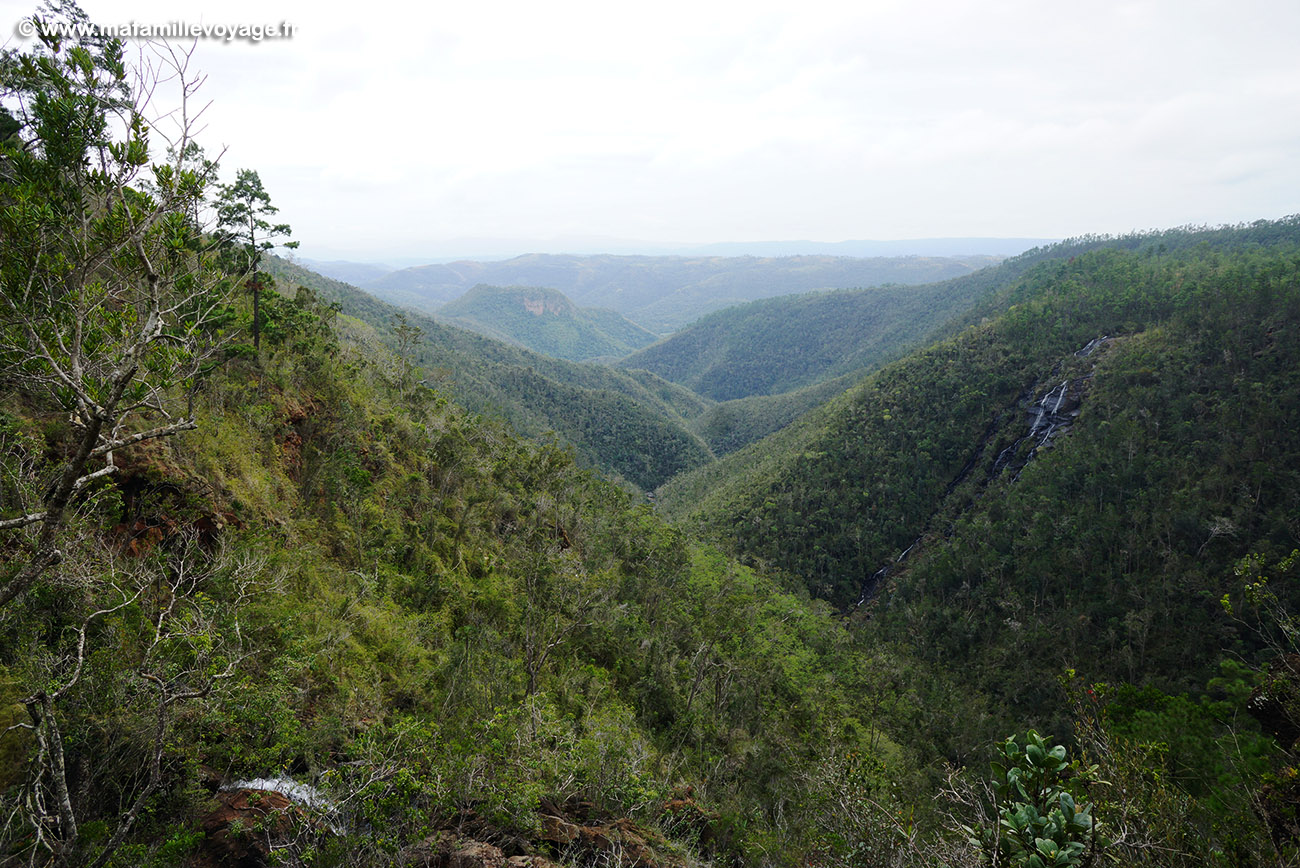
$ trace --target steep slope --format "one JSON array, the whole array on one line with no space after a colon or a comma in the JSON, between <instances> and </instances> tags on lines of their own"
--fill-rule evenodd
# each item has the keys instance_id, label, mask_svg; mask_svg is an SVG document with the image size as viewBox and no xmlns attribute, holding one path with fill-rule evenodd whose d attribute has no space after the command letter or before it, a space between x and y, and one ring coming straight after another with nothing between
<instances>
[{"instance_id":1,"label":"steep slope","mask_svg":"<svg viewBox=\"0 0 1300 868\"><path fill-rule=\"evenodd\" d=\"M689 422L690 428L702 437L716 456L728 455L783 428L842 393L863 378L865 372L855 371L836 378L781 394L753 396L717 403Z\"/></svg>"},{"instance_id":2,"label":"steep slope","mask_svg":"<svg viewBox=\"0 0 1300 868\"><path fill-rule=\"evenodd\" d=\"M524 347L541 354L572 361L621 357L654 341L657 337L611 310L579 308L557 290L534 287L497 287L481 284L436 311L437 319Z\"/></svg>"},{"instance_id":3,"label":"steep slope","mask_svg":"<svg viewBox=\"0 0 1300 868\"><path fill-rule=\"evenodd\" d=\"M749 555L796 574L814 592L848 607L862 599L887 631L936 660L962 659L985 687L1025 712L1046 707L1056 667L1079 666L1095 676L1184 687L1200 682L1222 651L1243 640L1217 607L1235 560L1255 550L1276 557L1300 545L1300 397L1300 219L1125 240L1033 267L999 294L1002 314L880 371L788 430L667 487L660 500Z\"/></svg>"},{"instance_id":4,"label":"steep slope","mask_svg":"<svg viewBox=\"0 0 1300 868\"><path fill-rule=\"evenodd\" d=\"M395 304L432 312L477 284L539 286L555 288L579 305L613 309L650 331L662 334L672 332L700 316L739 303L786 294L826 288L928 283L970 273L997 261L996 256L859 258L838 256L738 257L571 256L532 254L501 262L460 262L404 269L367 284L366 289Z\"/></svg>"},{"instance_id":5,"label":"steep slope","mask_svg":"<svg viewBox=\"0 0 1300 868\"><path fill-rule=\"evenodd\" d=\"M845 633L827 609L704 547L689 544L630 495L578 468L559 449L527 440L407 381L401 360L372 340L370 330L306 292L290 300L267 293L268 328L260 352L235 351L208 372L192 410L197 428L178 438L118 449L116 474L94 484L63 541L66 558L48 578L8 607L0 631L0 707L10 724L25 717L20 698L60 685L42 708L41 725L61 735L58 772L68 809L90 831L81 863L116 854L114 864L443 864L504 864L503 848L537 864L599 864L611 852L664 868L730 863L804 864L836 822L821 766L849 753L869 760L872 786L911 774L911 765L854 698L867 691ZM28 555L13 534L11 493L38 489L64 459L65 411L47 394L6 380L0 386L5 570ZM28 807L32 792L44 798L54 764L20 726L5 733L3 852L45 865L62 829ZM146 823L122 822L148 779L154 788ZM243 334L249 315L247 299L237 299L227 325ZM27 832L37 821L51 824L43 841Z\"/></svg>"},{"instance_id":6,"label":"steep slope","mask_svg":"<svg viewBox=\"0 0 1300 868\"><path fill-rule=\"evenodd\" d=\"M725 401L751 396L778 394L861 370L900 353L948 319L971 307L982 288L979 282L961 280L918 287L891 287L811 293L763 300L711 314L658 343L633 354L619 362L620 367L646 369L714 400Z\"/></svg>"},{"instance_id":7,"label":"steep slope","mask_svg":"<svg viewBox=\"0 0 1300 868\"><path fill-rule=\"evenodd\" d=\"M708 402L647 372L630 373L592 364L579 364L543 356L415 313L405 313L351 286L324 277L285 260L274 259L268 267L285 286L306 286L368 326L367 340L386 346L397 346L392 327L399 313L421 331L408 350L410 361L422 369L429 383L450 390L469 408L499 416L524 433L539 435L554 431L573 447L584 464L609 472L640 488L652 489L682 471L711 460L706 444L688 429L685 420L703 412Z\"/></svg>"}]
</instances>

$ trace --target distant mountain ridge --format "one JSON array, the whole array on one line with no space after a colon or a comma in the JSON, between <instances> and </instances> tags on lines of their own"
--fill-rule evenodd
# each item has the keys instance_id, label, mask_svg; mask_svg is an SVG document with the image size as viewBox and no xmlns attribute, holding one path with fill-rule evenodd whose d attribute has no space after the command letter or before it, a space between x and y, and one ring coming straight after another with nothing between
<instances>
[{"instance_id":1,"label":"distant mountain ridge","mask_svg":"<svg viewBox=\"0 0 1300 868\"><path fill-rule=\"evenodd\" d=\"M549 287L561 291L579 306L611 308L649 331L665 335L706 314L744 302L820 289L855 288L894 284L926 284L969 274L1000 261L1000 257L984 255L951 257L913 256L868 258L818 255L771 257L674 256L670 257L600 255L594 256L531 254L500 262L463 261L403 269L361 285L387 302L431 313L476 285Z\"/></svg>"},{"instance_id":2,"label":"distant mountain ridge","mask_svg":"<svg viewBox=\"0 0 1300 868\"><path fill-rule=\"evenodd\" d=\"M335 256L329 260L301 258L300 262L327 276L344 280L334 269L355 267L378 268L384 273L402 268L466 261L502 261L530 254L589 256L606 255L633 256L742 256L773 257L799 255L829 255L863 257L988 255L1006 257L1015 256L1034 248L1053 244L1062 239L1011 237L943 237L888 240L854 239L839 241L821 241L786 239L758 241L732 241L693 243L662 242L594 236L568 236L548 239L511 239L465 238L430 243L417 255L390 253L376 259L349 260Z\"/></svg>"},{"instance_id":3,"label":"distant mountain ridge","mask_svg":"<svg viewBox=\"0 0 1300 868\"><path fill-rule=\"evenodd\" d=\"M437 310L435 318L553 357L575 361L622 357L655 341L656 336L611 310L578 307L560 291L541 287L502 287L479 284L464 295Z\"/></svg>"},{"instance_id":4,"label":"distant mountain ridge","mask_svg":"<svg viewBox=\"0 0 1300 868\"><path fill-rule=\"evenodd\" d=\"M345 261L343 260L319 261L306 258L297 258L297 262L304 267L329 278L358 286L381 278L397 269L387 265L377 263Z\"/></svg>"},{"instance_id":5,"label":"distant mountain ridge","mask_svg":"<svg viewBox=\"0 0 1300 868\"><path fill-rule=\"evenodd\" d=\"M906 256L961 257L980 255L1006 257L1018 255L1028 250L1056 243L1060 239L970 237L966 238L932 238L888 241L866 240L849 240L837 242L790 241L756 242L727 242L708 244L690 250L695 255L780 257L803 255L826 255L856 257L895 257Z\"/></svg>"}]
</instances>

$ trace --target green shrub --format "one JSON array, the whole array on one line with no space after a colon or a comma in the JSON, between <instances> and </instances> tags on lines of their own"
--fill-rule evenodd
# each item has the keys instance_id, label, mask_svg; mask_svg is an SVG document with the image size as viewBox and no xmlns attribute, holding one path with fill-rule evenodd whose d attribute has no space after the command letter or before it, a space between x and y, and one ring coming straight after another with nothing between
<instances>
[{"instance_id":1,"label":"green shrub","mask_svg":"<svg viewBox=\"0 0 1300 868\"><path fill-rule=\"evenodd\" d=\"M1085 801L1081 788L1094 779L1096 767L1079 767L1068 762L1066 748L1060 745L1050 746L1049 740L1030 729L1022 744L1012 735L999 748L1007 763L993 763L993 785L997 803L997 826L989 828L965 828L972 843L980 847L988 864L1018 868L1042 868L1090 865L1109 844L1093 814L1093 806Z\"/></svg>"}]
</instances>

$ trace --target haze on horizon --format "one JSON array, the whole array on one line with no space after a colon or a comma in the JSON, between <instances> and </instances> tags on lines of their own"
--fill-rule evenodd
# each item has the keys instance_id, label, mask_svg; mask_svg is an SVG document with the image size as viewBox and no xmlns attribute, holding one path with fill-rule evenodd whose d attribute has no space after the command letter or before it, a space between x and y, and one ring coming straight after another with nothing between
<instances>
[{"instance_id":1,"label":"haze on horizon","mask_svg":"<svg viewBox=\"0 0 1300 868\"><path fill-rule=\"evenodd\" d=\"M1291 0L1102 2L1087 4L929 2L667 3L654 10L592 2L441 4L415 10L383 0L351 14L317 3L232 1L202 13L157 0L81 0L95 22L293 22L293 38L259 43L200 41L194 63L208 73L205 143L211 153L226 147L223 169L255 168L310 259L375 260L453 257L471 239L561 249L575 239L627 239L667 246L741 241L1068 236L1180 225L1229 223L1294 214L1300 182L1300 5ZM35 5L3 0L7 31Z\"/></svg>"}]
</instances>

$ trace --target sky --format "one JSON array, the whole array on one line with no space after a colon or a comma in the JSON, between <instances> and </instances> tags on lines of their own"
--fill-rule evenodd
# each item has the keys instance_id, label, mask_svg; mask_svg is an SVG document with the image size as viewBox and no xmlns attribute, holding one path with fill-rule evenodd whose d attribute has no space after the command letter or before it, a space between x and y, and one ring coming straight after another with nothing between
<instances>
[{"instance_id":1,"label":"sky","mask_svg":"<svg viewBox=\"0 0 1300 868\"><path fill-rule=\"evenodd\" d=\"M1300 211L1300 6L1296 0L1153 0L1146 2L1007 0L664 2L434 2L422 4L222 0L218 3L80 0L96 23L293 24L290 38L197 42L191 64L206 71L203 143L232 181L237 168L256 169L307 258L389 262L504 253L615 250L628 242L665 245L738 241L892 239L983 236L1051 238L1281 217ZM0 0L9 46L20 45L12 26L35 6Z\"/></svg>"}]
</instances>

